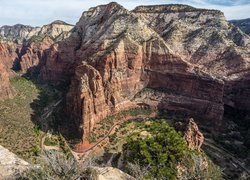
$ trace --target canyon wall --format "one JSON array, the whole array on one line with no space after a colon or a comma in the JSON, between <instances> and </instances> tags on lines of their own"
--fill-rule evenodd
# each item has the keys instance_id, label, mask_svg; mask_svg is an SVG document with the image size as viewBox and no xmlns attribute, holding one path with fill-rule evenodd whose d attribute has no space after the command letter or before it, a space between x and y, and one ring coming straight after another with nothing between
<instances>
[{"instance_id":1,"label":"canyon wall","mask_svg":"<svg viewBox=\"0 0 250 180\"><path fill-rule=\"evenodd\" d=\"M72 79L70 89L67 97L68 107L68 111L79 128L79 131L86 137L90 134L96 123L104 118L108 115L130 107L134 107L142 102L154 107L188 112L192 115L202 114L204 119L211 120L219 125L223 115L223 91L224 83L210 76L204 72L197 66L183 60L174 50L170 49L168 43L161 37L141 19L136 14L132 13L115 3L109 5L92 8L83 14L75 29L82 40L75 53L75 73ZM152 96L143 95L141 98L135 96L146 88L155 89L164 89L163 97L155 98L153 103L151 100Z\"/></svg>"},{"instance_id":2,"label":"canyon wall","mask_svg":"<svg viewBox=\"0 0 250 180\"><path fill-rule=\"evenodd\" d=\"M61 23L57 22L52 25L48 25L39 29L40 34L36 32L36 36L30 39L20 47L14 47L17 56L16 60L10 59L6 64L17 63L15 67L23 73L38 74L40 82L57 84L62 83L69 88L66 98L66 110L70 120L74 121L79 130L78 132L82 138L86 138L92 131L96 123L111 114L142 104L146 104L156 108L187 112L191 116L197 116L201 121L210 123L212 127L219 128L223 118L224 104L235 107L248 108L250 103L247 97L250 91L248 74L250 63L249 49L250 43L250 37L228 22L220 11L199 9L184 5L146 6L141 6L132 11L128 11L117 3L109 3L111 4L94 7L83 13L79 21L73 29L71 25L66 28L64 23L62 30L57 30Z\"/></svg>"}]
</instances>

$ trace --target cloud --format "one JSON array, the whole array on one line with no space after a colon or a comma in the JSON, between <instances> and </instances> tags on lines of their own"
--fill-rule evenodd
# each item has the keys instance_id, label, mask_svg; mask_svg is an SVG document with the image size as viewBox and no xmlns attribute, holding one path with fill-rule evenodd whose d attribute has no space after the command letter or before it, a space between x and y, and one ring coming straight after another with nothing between
<instances>
[{"instance_id":1,"label":"cloud","mask_svg":"<svg viewBox=\"0 0 250 180\"><path fill-rule=\"evenodd\" d=\"M44 24L47 24L57 19L63 20L69 23L75 24L81 16L82 12L88 9L88 8L102 4L106 4L110 2L110 0L92 0L90 1L82 0L21 0L0 0L0 26L6 24L11 25L19 23L24 24L28 24L34 26L40 26ZM139 5L164 4L168 4L172 3L179 4L188 4L196 7L218 9L223 11L228 19L232 19L249 18L250 0L185 0L122 0L117 0L117 2L121 4L128 9L132 9Z\"/></svg>"}]
</instances>

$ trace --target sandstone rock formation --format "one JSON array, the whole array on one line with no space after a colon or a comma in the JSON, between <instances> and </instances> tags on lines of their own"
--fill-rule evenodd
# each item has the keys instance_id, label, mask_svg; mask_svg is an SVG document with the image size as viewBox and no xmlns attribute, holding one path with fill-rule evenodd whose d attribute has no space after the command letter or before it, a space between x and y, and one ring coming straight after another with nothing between
<instances>
[{"instance_id":1,"label":"sandstone rock formation","mask_svg":"<svg viewBox=\"0 0 250 180\"><path fill-rule=\"evenodd\" d=\"M24 74L28 72L32 75L39 74L40 70L44 65L47 58L47 53L51 46L53 44L66 38L70 35L70 30L74 27L61 21L56 21L44 26L40 28L33 28L29 26L20 25L10 26L4 26L0 28L1 35L2 39L0 45L0 99L12 97L11 89L9 81L9 78L16 74L14 71L18 71Z\"/></svg>"},{"instance_id":2,"label":"sandstone rock formation","mask_svg":"<svg viewBox=\"0 0 250 180\"><path fill-rule=\"evenodd\" d=\"M249 94L249 85L248 81L249 77L250 57L249 52L250 40L249 36L245 34L226 20L222 12L215 10L196 9L185 5L177 5L173 6L141 6L132 11L145 20L149 25L152 28L160 34L168 44L171 49L178 54L186 61L199 66L203 70L212 76L223 80L225 84L224 98L226 99L224 103L235 108L246 108L249 101L246 95Z\"/></svg>"},{"instance_id":3,"label":"sandstone rock formation","mask_svg":"<svg viewBox=\"0 0 250 180\"><path fill-rule=\"evenodd\" d=\"M225 77L227 79L233 74L241 70L249 68L249 57L247 54L250 44L250 38L245 34L226 20L222 12L215 10L210 10L198 9L184 5L176 5L170 6L139 6L132 11L144 19L148 25L161 35L171 48L185 60L193 64L199 65L199 67L214 76L221 78Z\"/></svg>"},{"instance_id":4,"label":"sandstone rock formation","mask_svg":"<svg viewBox=\"0 0 250 180\"><path fill-rule=\"evenodd\" d=\"M200 132L198 127L194 120L192 118L188 120L186 126L184 133L184 137L187 143L188 143L188 147L191 149L194 149L200 151L201 149L201 147L204 141L204 137L202 133Z\"/></svg>"},{"instance_id":5,"label":"sandstone rock formation","mask_svg":"<svg viewBox=\"0 0 250 180\"><path fill-rule=\"evenodd\" d=\"M0 43L0 61L5 67L7 72L8 70L9 74L13 74L12 68L16 65L15 64L19 57L18 57L21 46L18 45L10 41L6 41L8 42Z\"/></svg>"},{"instance_id":6,"label":"sandstone rock formation","mask_svg":"<svg viewBox=\"0 0 250 180\"><path fill-rule=\"evenodd\" d=\"M4 26L0 27L0 37L3 39L7 39L21 43L22 43L22 42L34 28L33 27L20 24L17 24L13 26Z\"/></svg>"},{"instance_id":7,"label":"sandstone rock formation","mask_svg":"<svg viewBox=\"0 0 250 180\"><path fill-rule=\"evenodd\" d=\"M14 154L0 145L0 179L15 179L22 173L32 167L31 166L28 162L27 162L19 158Z\"/></svg>"},{"instance_id":8,"label":"sandstone rock formation","mask_svg":"<svg viewBox=\"0 0 250 180\"><path fill-rule=\"evenodd\" d=\"M23 46L21 51L21 55L18 60L17 63L19 64L17 70L22 72L24 73L29 72L33 73L35 71L39 72L39 71L44 63L46 58L46 53L52 44L54 44L54 41L48 36L43 37L41 40L36 42L32 42L28 44Z\"/></svg>"},{"instance_id":9,"label":"sandstone rock formation","mask_svg":"<svg viewBox=\"0 0 250 180\"><path fill-rule=\"evenodd\" d=\"M90 134L96 123L111 114L143 103L154 107L179 111L184 111L197 118L210 123L217 128L221 123L225 104L237 108L249 109L249 101L247 97L250 93L249 80L250 57L249 53L250 37L228 22L220 11L199 9L184 5L139 6L132 11L128 11L117 3L93 7L84 13L74 28L58 21L38 29L32 29L26 37L32 37L18 52L18 61L20 70L39 73L40 80L46 83L57 83L62 82L70 86L66 99L67 111L71 118L79 129L79 134L85 138ZM67 32L60 34L66 27Z\"/></svg>"},{"instance_id":10,"label":"sandstone rock formation","mask_svg":"<svg viewBox=\"0 0 250 180\"><path fill-rule=\"evenodd\" d=\"M208 74L199 69L199 67L183 60L181 56L175 53L175 51L169 48L169 44L141 18L136 14L132 13L115 3L110 4L93 8L83 14L80 20L77 24L73 33L77 34L80 40L75 53L75 74L72 79L70 89L67 97L69 111L80 128L80 132L84 132L86 136L91 132L94 127L95 123L107 116L107 115L135 105L142 102L161 108L165 108L186 111L196 115L203 114L205 119L218 120L218 125L223 115L223 105L222 101L223 93L223 82L214 78ZM136 95L141 92L145 87L153 90L162 89L160 97L154 97L147 95L137 98L133 101Z\"/></svg>"},{"instance_id":11,"label":"sandstone rock formation","mask_svg":"<svg viewBox=\"0 0 250 180\"><path fill-rule=\"evenodd\" d=\"M16 52L17 47L15 43L9 42L4 43L0 44L0 100L6 99L7 98L11 98L13 95L13 93L10 86L9 78L13 75L13 71L11 69L16 60L17 60L18 56Z\"/></svg>"}]
</instances>

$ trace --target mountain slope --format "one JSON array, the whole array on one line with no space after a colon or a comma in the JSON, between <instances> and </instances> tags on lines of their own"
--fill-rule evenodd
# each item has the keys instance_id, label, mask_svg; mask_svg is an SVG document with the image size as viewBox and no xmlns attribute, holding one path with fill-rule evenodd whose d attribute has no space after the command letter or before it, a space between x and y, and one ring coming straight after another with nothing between
<instances>
[{"instance_id":1,"label":"mountain slope","mask_svg":"<svg viewBox=\"0 0 250 180\"><path fill-rule=\"evenodd\" d=\"M241 29L242 31L249 35L250 35L250 18L246 19L238 20L231 20L230 22Z\"/></svg>"},{"instance_id":2,"label":"mountain slope","mask_svg":"<svg viewBox=\"0 0 250 180\"><path fill-rule=\"evenodd\" d=\"M215 10L208 10L192 8L185 5L165 5L161 6L139 6L132 11L145 19L149 26L159 33L174 51L187 61L193 64L199 65L202 69L208 72L219 77L226 76L244 68L249 68L250 57L247 52L250 45L250 37L246 35L233 26L228 22L226 20L222 12ZM239 58L237 61L232 59ZM229 57L235 57L230 60Z\"/></svg>"},{"instance_id":3,"label":"mountain slope","mask_svg":"<svg viewBox=\"0 0 250 180\"><path fill-rule=\"evenodd\" d=\"M250 37L241 31L226 20L222 12L215 10L208 10L192 8L185 5L162 5L158 6L139 6L132 11L142 18L143 18L148 25L160 34L169 45L171 49L178 54L185 60L193 64L198 66L203 70L209 74L225 81L226 86L224 95L226 104L235 108L248 109L249 101L247 97L249 93L249 83L250 55L249 51L250 43Z\"/></svg>"}]
</instances>

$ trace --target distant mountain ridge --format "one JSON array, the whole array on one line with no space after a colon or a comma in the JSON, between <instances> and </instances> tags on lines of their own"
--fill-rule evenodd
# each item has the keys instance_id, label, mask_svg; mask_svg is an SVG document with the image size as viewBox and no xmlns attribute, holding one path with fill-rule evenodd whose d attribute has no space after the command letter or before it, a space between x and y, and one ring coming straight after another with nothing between
<instances>
[{"instance_id":1,"label":"distant mountain ridge","mask_svg":"<svg viewBox=\"0 0 250 180\"><path fill-rule=\"evenodd\" d=\"M75 26L60 20L57 20L51 23L40 27L34 27L27 25L18 24L11 26L4 26L0 27L0 39L5 40L6 40L14 41L20 44L30 39L35 36L49 36L53 38L55 38L62 34L64 32L68 32Z\"/></svg>"},{"instance_id":2,"label":"distant mountain ridge","mask_svg":"<svg viewBox=\"0 0 250 180\"><path fill-rule=\"evenodd\" d=\"M230 22L241 29L242 31L249 35L250 35L250 18L246 18L248 19L235 20L231 20Z\"/></svg>"}]
</instances>

